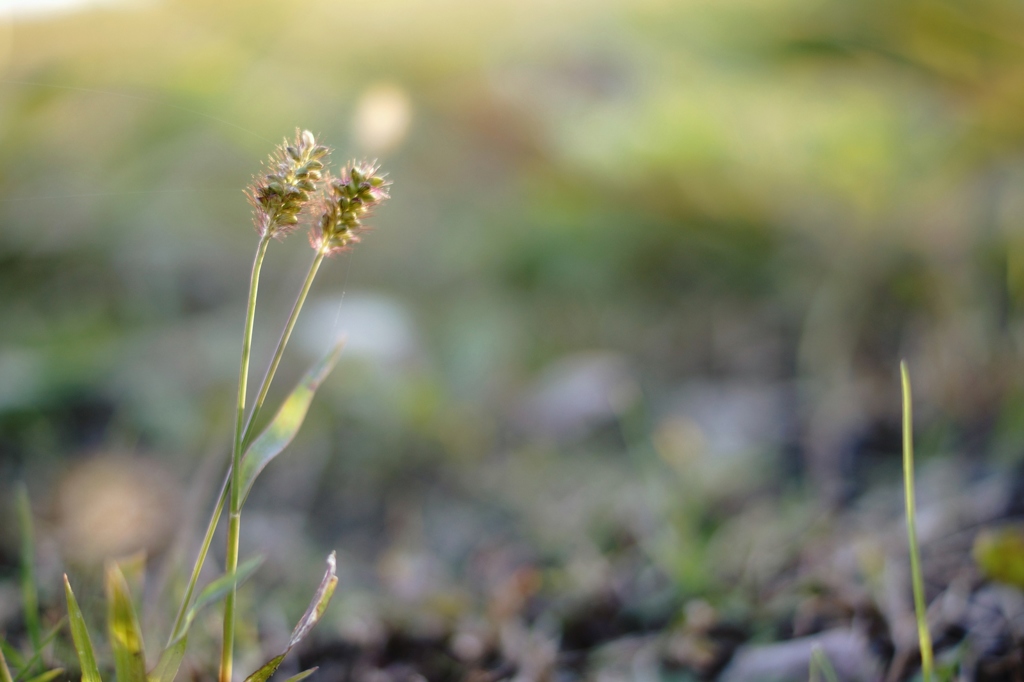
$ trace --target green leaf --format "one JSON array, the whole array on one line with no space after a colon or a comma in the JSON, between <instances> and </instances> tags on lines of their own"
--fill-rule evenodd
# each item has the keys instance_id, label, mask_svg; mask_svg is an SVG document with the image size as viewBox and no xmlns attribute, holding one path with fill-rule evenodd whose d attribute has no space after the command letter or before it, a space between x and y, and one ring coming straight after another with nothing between
<instances>
[{"instance_id":1,"label":"green leaf","mask_svg":"<svg viewBox=\"0 0 1024 682\"><path fill-rule=\"evenodd\" d=\"M149 682L172 682L176 676L186 650L188 638L186 633L181 636L170 646L163 651L157 664L148 677Z\"/></svg>"},{"instance_id":2,"label":"green leaf","mask_svg":"<svg viewBox=\"0 0 1024 682\"><path fill-rule=\"evenodd\" d=\"M247 678L244 682L266 682L276 671L285 658L287 651L279 655L269 661Z\"/></svg>"},{"instance_id":3,"label":"green leaf","mask_svg":"<svg viewBox=\"0 0 1024 682\"><path fill-rule=\"evenodd\" d=\"M23 666L14 679L14 682L19 682L37 662L41 660L43 651L56 636L64 626L65 618L61 618L58 622L43 638L40 646L28 660L24 662Z\"/></svg>"},{"instance_id":4,"label":"green leaf","mask_svg":"<svg viewBox=\"0 0 1024 682\"><path fill-rule=\"evenodd\" d=\"M0 647L0 682L14 682L5 657L4 656L2 647Z\"/></svg>"},{"instance_id":5,"label":"green leaf","mask_svg":"<svg viewBox=\"0 0 1024 682\"><path fill-rule=\"evenodd\" d=\"M83 615L75 598L66 574L64 580L70 627L76 651L82 671L82 682L101 682L94 652Z\"/></svg>"},{"instance_id":6,"label":"green leaf","mask_svg":"<svg viewBox=\"0 0 1024 682\"><path fill-rule=\"evenodd\" d=\"M108 562L105 579L108 607L108 625L111 648L114 656L115 670L118 682L146 682L145 658L141 631L127 583L123 574L115 562Z\"/></svg>"},{"instance_id":7,"label":"green leaf","mask_svg":"<svg viewBox=\"0 0 1024 682\"><path fill-rule=\"evenodd\" d=\"M300 682L308 677L318 670L318 667L313 667L289 678L284 682Z\"/></svg>"},{"instance_id":8,"label":"green leaf","mask_svg":"<svg viewBox=\"0 0 1024 682\"><path fill-rule=\"evenodd\" d=\"M263 557L255 557L242 563L234 574L224 574L209 584L201 591L192 607L188 611L179 632L175 633L171 641L171 646L180 638L186 636L190 626L201 609L222 599L228 594L233 584L242 585L259 568L263 561Z\"/></svg>"},{"instance_id":9,"label":"green leaf","mask_svg":"<svg viewBox=\"0 0 1024 682\"><path fill-rule=\"evenodd\" d=\"M0 650L4 655L9 665L12 665L16 668L24 668L26 664L26 661L19 651L12 645L4 639L0 639Z\"/></svg>"},{"instance_id":10,"label":"green leaf","mask_svg":"<svg viewBox=\"0 0 1024 682\"><path fill-rule=\"evenodd\" d=\"M276 671L289 652L304 638L320 619L325 611L337 584L336 567L336 555L333 551L327 559L328 569L309 606L291 634L288 646L282 653L269 661L248 677L244 682L266 682ZM309 670L291 679L301 679L313 670Z\"/></svg>"},{"instance_id":11,"label":"green leaf","mask_svg":"<svg viewBox=\"0 0 1024 682\"><path fill-rule=\"evenodd\" d=\"M66 671L62 668L57 668L42 673L28 680L27 682L49 682L63 674Z\"/></svg>"},{"instance_id":12,"label":"green leaf","mask_svg":"<svg viewBox=\"0 0 1024 682\"><path fill-rule=\"evenodd\" d=\"M343 346L343 341L339 341L324 358L310 369L285 401L271 422L246 450L241 463L240 477L242 482L241 497L244 501L258 475L292 440L301 426L317 389L335 366Z\"/></svg>"}]
</instances>

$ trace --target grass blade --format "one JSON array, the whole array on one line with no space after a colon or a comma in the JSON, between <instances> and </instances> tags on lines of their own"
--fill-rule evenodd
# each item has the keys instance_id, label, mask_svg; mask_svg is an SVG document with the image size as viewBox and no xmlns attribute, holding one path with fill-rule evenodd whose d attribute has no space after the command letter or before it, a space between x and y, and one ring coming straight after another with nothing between
<instances>
[{"instance_id":1,"label":"grass blade","mask_svg":"<svg viewBox=\"0 0 1024 682\"><path fill-rule=\"evenodd\" d=\"M42 673L28 680L27 682L48 682L62 675L66 671L62 668L56 668Z\"/></svg>"},{"instance_id":2,"label":"grass blade","mask_svg":"<svg viewBox=\"0 0 1024 682\"><path fill-rule=\"evenodd\" d=\"M59 622L43 637L40 648L36 650L32 656L25 662L23 667L15 677L13 682L19 682L37 662L41 660L43 650L53 640L63 627L65 622L65 618L61 618Z\"/></svg>"},{"instance_id":3,"label":"grass blade","mask_svg":"<svg viewBox=\"0 0 1024 682\"><path fill-rule=\"evenodd\" d=\"M146 682L145 663L142 634L125 577L116 563L108 562L105 579L108 605L108 624L110 644L114 657L116 677L119 682Z\"/></svg>"},{"instance_id":4,"label":"grass blade","mask_svg":"<svg viewBox=\"0 0 1024 682\"><path fill-rule=\"evenodd\" d=\"M263 432L255 438L245 453L240 466L241 498L244 501L258 475L292 440L301 426L317 389L335 366L343 346L343 341L339 341L326 356L310 369L284 402L276 415Z\"/></svg>"},{"instance_id":5,"label":"grass blade","mask_svg":"<svg viewBox=\"0 0 1024 682\"><path fill-rule=\"evenodd\" d=\"M318 667L313 667L289 678L284 682L300 682L308 677L318 670Z\"/></svg>"},{"instance_id":6,"label":"grass blade","mask_svg":"<svg viewBox=\"0 0 1024 682\"><path fill-rule=\"evenodd\" d=\"M5 657L3 653L3 648L0 646L0 682L13 682L12 676Z\"/></svg>"},{"instance_id":7,"label":"grass blade","mask_svg":"<svg viewBox=\"0 0 1024 682\"><path fill-rule=\"evenodd\" d=\"M97 666L94 652L83 615L75 598L66 574L64 580L70 627L75 648L82 672L82 682L102 682Z\"/></svg>"},{"instance_id":8,"label":"grass blade","mask_svg":"<svg viewBox=\"0 0 1024 682\"><path fill-rule=\"evenodd\" d=\"M31 507L26 487L22 483L17 489L17 509L21 542L21 581L23 608L26 628L33 650L37 651L41 648L42 636L38 604L38 594L34 574L34 537Z\"/></svg>"},{"instance_id":9,"label":"grass blade","mask_svg":"<svg viewBox=\"0 0 1024 682\"><path fill-rule=\"evenodd\" d=\"M179 632L175 633L171 640L171 648L180 638L185 637L193 621L200 610L224 598L230 590L233 584L241 585L259 568L263 561L263 557L256 557L241 564L235 574L225 574L213 581L202 590L193 605L188 611Z\"/></svg>"},{"instance_id":10,"label":"grass blade","mask_svg":"<svg viewBox=\"0 0 1024 682\"><path fill-rule=\"evenodd\" d=\"M244 682L266 682L276 671L286 656L312 629L320 619L325 611L337 585L336 566L336 555L333 551L327 559L328 569L309 606L293 631L287 647L284 652L269 661L247 678ZM306 675L311 674L312 669L291 679L301 679Z\"/></svg>"},{"instance_id":11,"label":"grass blade","mask_svg":"<svg viewBox=\"0 0 1024 682\"><path fill-rule=\"evenodd\" d=\"M903 410L903 469L905 493L905 508L914 598L921 658L921 669L924 682L930 682L933 678L933 649L927 622L923 580L916 531L914 487L912 396L909 374L905 360L900 363Z\"/></svg>"},{"instance_id":12,"label":"grass blade","mask_svg":"<svg viewBox=\"0 0 1024 682\"><path fill-rule=\"evenodd\" d=\"M246 678L245 682L266 682L277 670L287 654L287 651L272 659L262 666L255 672Z\"/></svg>"},{"instance_id":13,"label":"grass blade","mask_svg":"<svg viewBox=\"0 0 1024 682\"><path fill-rule=\"evenodd\" d=\"M332 552L327 559L328 569L307 610L294 629L289 642L289 650L301 641L321 618L327 607L337 584L336 567L336 553Z\"/></svg>"},{"instance_id":14,"label":"grass blade","mask_svg":"<svg viewBox=\"0 0 1024 682\"><path fill-rule=\"evenodd\" d=\"M826 682L839 682L838 676L827 655L821 646L817 644L812 649L811 653L809 674L810 682L820 682L823 677Z\"/></svg>"},{"instance_id":15,"label":"grass blade","mask_svg":"<svg viewBox=\"0 0 1024 682\"><path fill-rule=\"evenodd\" d=\"M24 658L18 650L6 640L0 638L0 651L4 654L5 658L9 665L12 665L16 668L23 668L26 666L26 662Z\"/></svg>"},{"instance_id":16,"label":"grass blade","mask_svg":"<svg viewBox=\"0 0 1024 682\"><path fill-rule=\"evenodd\" d=\"M148 682L172 682L176 676L185 653L188 639L187 634L184 634L162 652L160 659L155 667L148 677Z\"/></svg>"}]
</instances>

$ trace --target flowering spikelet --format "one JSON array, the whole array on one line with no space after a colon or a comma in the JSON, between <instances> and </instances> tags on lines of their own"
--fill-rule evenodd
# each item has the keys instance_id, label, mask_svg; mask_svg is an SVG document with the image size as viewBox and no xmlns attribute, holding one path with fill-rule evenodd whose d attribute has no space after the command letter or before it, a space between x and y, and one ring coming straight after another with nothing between
<instances>
[{"instance_id":1,"label":"flowering spikelet","mask_svg":"<svg viewBox=\"0 0 1024 682\"><path fill-rule=\"evenodd\" d=\"M254 209L254 220L257 231L263 236L283 237L298 225L300 214L318 188L324 166L322 159L330 152L328 147L317 144L313 134L309 130L297 131L294 144L289 144L287 140L276 148L264 173L257 177L246 193Z\"/></svg>"},{"instance_id":2,"label":"flowering spikelet","mask_svg":"<svg viewBox=\"0 0 1024 682\"><path fill-rule=\"evenodd\" d=\"M314 226L310 236L311 246L329 256L345 250L351 245L359 242L359 235L365 228L360 220L370 215L371 210L389 197L387 188L390 184L379 171L379 167L372 163L352 161L343 168L339 178L329 179L324 194L321 216Z\"/></svg>"}]
</instances>

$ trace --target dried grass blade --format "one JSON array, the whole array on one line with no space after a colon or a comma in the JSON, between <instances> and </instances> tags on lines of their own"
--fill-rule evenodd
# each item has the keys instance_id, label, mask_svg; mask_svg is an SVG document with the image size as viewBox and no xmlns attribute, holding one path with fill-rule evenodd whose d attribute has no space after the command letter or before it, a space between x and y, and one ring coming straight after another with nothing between
<instances>
[{"instance_id":1,"label":"dried grass blade","mask_svg":"<svg viewBox=\"0 0 1024 682\"><path fill-rule=\"evenodd\" d=\"M333 551L327 559L328 569L307 610L294 629L287 647L284 652L269 661L247 678L244 682L266 682L276 671L286 656L309 632L321 618L334 592L337 583L336 568L336 555ZM302 680L302 676L313 671L309 670L295 677Z\"/></svg>"}]
</instances>

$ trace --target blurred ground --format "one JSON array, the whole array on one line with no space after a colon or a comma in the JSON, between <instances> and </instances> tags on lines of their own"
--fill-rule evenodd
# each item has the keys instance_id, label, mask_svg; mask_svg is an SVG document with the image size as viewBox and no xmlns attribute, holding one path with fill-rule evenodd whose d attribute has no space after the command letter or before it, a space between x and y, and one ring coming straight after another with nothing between
<instances>
[{"instance_id":1,"label":"blurred ground","mask_svg":"<svg viewBox=\"0 0 1024 682\"><path fill-rule=\"evenodd\" d=\"M392 178L394 195L359 248L330 262L316 284L272 401L342 332L351 337L345 359L321 391L295 445L261 478L243 527L246 553L264 552L258 618L243 636L252 662L299 616L328 550L338 548L342 590L303 661L330 660L350 679L697 679L759 679L762 670L805 680L811 648L820 643L844 679L906 679L916 668L899 493L898 359L909 360L917 401L921 520L940 657L967 679L1020 679L1021 592L980 573L969 552L977 532L1018 519L1024 432L1021 348L1024 317L1024 9L1009 0L725 1L264 2L169 0L99 4L44 12L0 4L0 500L26 479L40 520L40 582L53 620L61 612L59 574L68 567L85 581L102 558L146 548L171 587L199 533L227 447L247 274L256 242L242 190L273 145L300 125L336 147L335 159L378 157ZM254 366L265 363L310 257L303 235L273 246L263 273ZM15 594L3 589L15 572L17 540L4 508L0 557L0 630L18 631ZM116 516L124 528L88 522Z\"/></svg>"}]
</instances>

